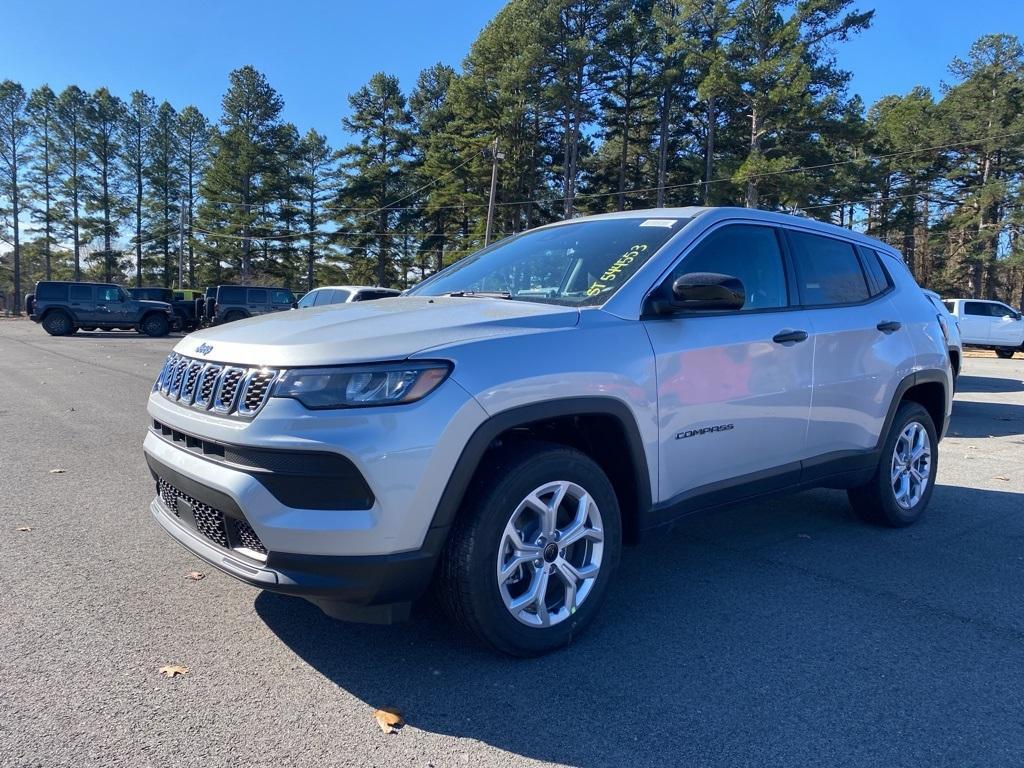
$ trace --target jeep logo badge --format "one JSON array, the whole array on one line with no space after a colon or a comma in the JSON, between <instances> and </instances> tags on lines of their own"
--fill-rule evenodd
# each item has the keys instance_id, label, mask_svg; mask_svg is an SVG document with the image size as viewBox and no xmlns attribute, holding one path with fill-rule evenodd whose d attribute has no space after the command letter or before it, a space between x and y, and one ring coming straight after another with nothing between
<instances>
[{"instance_id":1,"label":"jeep logo badge","mask_svg":"<svg viewBox=\"0 0 1024 768\"><path fill-rule=\"evenodd\" d=\"M206 343L202 343L200 346L196 347L195 352L201 355L206 355L213 351L213 347Z\"/></svg>"}]
</instances>

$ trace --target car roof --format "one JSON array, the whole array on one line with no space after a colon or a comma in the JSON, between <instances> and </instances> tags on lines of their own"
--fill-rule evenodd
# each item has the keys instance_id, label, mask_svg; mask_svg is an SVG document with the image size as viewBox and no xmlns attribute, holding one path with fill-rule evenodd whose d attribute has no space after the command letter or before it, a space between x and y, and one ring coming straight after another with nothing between
<instances>
[{"instance_id":1,"label":"car roof","mask_svg":"<svg viewBox=\"0 0 1024 768\"><path fill-rule=\"evenodd\" d=\"M549 224L542 228L552 227L592 220L619 219L642 219L655 218L694 219L699 217L703 223L712 223L719 220L742 220L767 222L779 225L818 231L824 235L836 236L855 241L877 250L882 250L902 260L901 254L886 243L853 230L817 220L809 217L750 208L726 206L715 207L697 206L686 207L665 207L622 211L575 218Z\"/></svg>"},{"instance_id":2,"label":"car roof","mask_svg":"<svg viewBox=\"0 0 1024 768\"><path fill-rule=\"evenodd\" d=\"M371 290L392 291L398 293L399 291L395 289L378 286L348 285L329 285L325 286L319 286L311 290L310 292L331 289L352 291L367 290Z\"/></svg>"}]
</instances>

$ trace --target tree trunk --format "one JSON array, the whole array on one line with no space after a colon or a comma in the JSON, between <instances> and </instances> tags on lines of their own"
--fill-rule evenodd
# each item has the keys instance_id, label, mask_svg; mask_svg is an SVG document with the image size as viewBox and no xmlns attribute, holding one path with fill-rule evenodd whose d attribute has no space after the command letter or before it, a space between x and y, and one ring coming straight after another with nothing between
<instances>
[{"instance_id":1,"label":"tree trunk","mask_svg":"<svg viewBox=\"0 0 1024 768\"><path fill-rule=\"evenodd\" d=\"M759 115L756 107L752 107L751 118L750 157L759 157L761 154L761 144L762 128L760 122ZM745 203L748 208L759 208L759 180L757 176L750 176L747 180L745 199Z\"/></svg>"},{"instance_id":2,"label":"tree trunk","mask_svg":"<svg viewBox=\"0 0 1024 768\"><path fill-rule=\"evenodd\" d=\"M710 205L711 193L711 187L713 168L714 146L716 122L716 100L714 96L708 98L706 114L707 114L707 132L705 148L705 165L704 206Z\"/></svg>"},{"instance_id":3,"label":"tree trunk","mask_svg":"<svg viewBox=\"0 0 1024 768\"><path fill-rule=\"evenodd\" d=\"M670 85L666 83L663 94L660 120L657 177L656 186L657 190L656 197L656 206L660 208L665 206L665 190L667 170L667 149L669 126L669 114L671 107L672 90Z\"/></svg>"}]
</instances>

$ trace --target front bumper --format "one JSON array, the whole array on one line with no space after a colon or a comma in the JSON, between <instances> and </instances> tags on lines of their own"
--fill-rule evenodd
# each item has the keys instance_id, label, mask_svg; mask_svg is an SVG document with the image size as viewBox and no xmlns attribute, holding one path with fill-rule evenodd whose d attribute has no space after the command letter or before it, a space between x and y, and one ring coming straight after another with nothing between
<instances>
[{"instance_id":1,"label":"front bumper","mask_svg":"<svg viewBox=\"0 0 1024 768\"><path fill-rule=\"evenodd\" d=\"M245 520L241 512L229 498L190 479L147 454L151 472L158 485L158 493L150 505L150 512L163 529L181 545L216 568L254 587L305 598L334 618L377 623L389 623L406 619L413 601L419 597L429 583L446 535L446 529L432 527L420 550L384 555L356 556L328 556L266 551L262 562L256 552L237 551L217 544L197 530L191 516L171 508L160 493L160 480L182 491L189 499L230 519Z\"/></svg>"}]
</instances>

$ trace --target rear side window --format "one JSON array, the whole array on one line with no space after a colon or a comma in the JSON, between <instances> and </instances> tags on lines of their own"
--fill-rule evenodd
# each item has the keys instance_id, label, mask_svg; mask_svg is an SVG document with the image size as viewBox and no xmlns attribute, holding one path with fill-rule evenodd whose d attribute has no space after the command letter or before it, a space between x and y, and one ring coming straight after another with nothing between
<instances>
[{"instance_id":1,"label":"rear side window","mask_svg":"<svg viewBox=\"0 0 1024 768\"><path fill-rule=\"evenodd\" d=\"M40 283L37 288L36 296L37 300L62 301L68 299L68 285L63 283Z\"/></svg>"},{"instance_id":2,"label":"rear side window","mask_svg":"<svg viewBox=\"0 0 1024 768\"><path fill-rule=\"evenodd\" d=\"M270 292L271 298L271 303L276 304L287 304L289 305L294 302L294 296L290 291L284 290L273 290Z\"/></svg>"},{"instance_id":3,"label":"rear side window","mask_svg":"<svg viewBox=\"0 0 1024 768\"><path fill-rule=\"evenodd\" d=\"M343 303L347 301L349 295L349 291L338 289L322 291L324 295L322 299L318 299L317 304L318 306L331 304Z\"/></svg>"},{"instance_id":4,"label":"rear side window","mask_svg":"<svg viewBox=\"0 0 1024 768\"><path fill-rule=\"evenodd\" d=\"M886 292L891 286L891 280L882 262L880 255L872 249L859 247L861 257L871 297Z\"/></svg>"},{"instance_id":5,"label":"rear side window","mask_svg":"<svg viewBox=\"0 0 1024 768\"><path fill-rule=\"evenodd\" d=\"M981 316L990 316L989 305L981 302L964 302L964 315Z\"/></svg>"},{"instance_id":6,"label":"rear side window","mask_svg":"<svg viewBox=\"0 0 1024 768\"><path fill-rule=\"evenodd\" d=\"M91 301L93 294L92 286L76 285L70 286L70 300L75 301Z\"/></svg>"},{"instance_id":7,"label":"rear side window","mask_svg":"<svg viewBox=\"0 0 1024 768\"><path fill-rule=\"evenodd\" d=\"M247 300L249 304L266 304L268 299L268 291L265 289L248 289Z\"/></svg>"},{"instance_id":8,"label":"rear side window","mask_svg":"<svg viewBox=\"0 0 1024 768\"><path fill-rule=\"evenodd\" d=\"M231 304L240 304L245 303L245 289L237 287L222 287L218 293L218 303Z\"/></svg>"},{"instance_id":9,"label":"rear side window","mask_svg":"<svg viewBox=\"0 0 1024 768\"><path fill-rule=\"evenodd\" d=\"M354 300L357 301L367 301L393 297L397 294L389 291L370 290L372 291L361 291Z\"/></svg>"},{"instance_id":10,"label":"rear side window","mask_svg":"<svg viewBox=\"0 0 1024 768\"><path fill-rule=\"evenodd\" d=\"M786 307L788 303L785 274L781 252L775 230L771 227L751 225L729 225L713 232L692 249L673 271L669 284L682 275L705 272L729 275L740 279L745 289L745 301L743 311Z\"/></svg>"},{"instance_id":11,"label":"rear side window","mask_svg":"<svg viewBox=\"0 0 1024 768\"><path fill-rule=\"evenodd\" d=\"M870 296L864 274L852 245L832 238L789 230L802 305L808 306L822 306L854 303L865 301Z\"/></svg>"}]
</instances>

